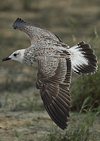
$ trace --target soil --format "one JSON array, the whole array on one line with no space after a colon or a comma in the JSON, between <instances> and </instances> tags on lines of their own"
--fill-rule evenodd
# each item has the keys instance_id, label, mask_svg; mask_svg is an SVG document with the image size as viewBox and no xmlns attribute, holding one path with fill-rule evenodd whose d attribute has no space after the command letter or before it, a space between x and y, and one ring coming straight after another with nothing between
<instances>
[{"instance_id":1,"label":"soil","mask_svg":"<svg viewBox=\"0 0 100 141\"><path fill-rule=\"evenodd\" d=\"M100 44L97 40L94 41L95 38L98 39L100 32L100 0L86 0L82 1L78 0L73 1L71 0L50 0L52 1L42 0L44 1L38 0L37 4L34 0L31 6L31 9L25 9L25 3L23 4L21 0L16 1L8 0L1 0L2 4L0 6L0 60L9 55L14 51L20 49L30 46L30 42L28 38L22 32L13 30L12 25L16 18L20 17L27 22L37 24L42 27L55 33L66 43L71 46L75 44L80 41L84 40L88 43L89 41L97 53L100 53L98 48L97 48ZM33 141L44 140L44 138L54 130L59 133L63 134L69 131L69 128L78 124L86 114L79 114L75 112L70 112L70 116L68 126L68 128L64 131L58 128L53 122L50 118L45 109L38 90L36 89L35 85L37 72L37 68L33 68L25 66L16 62L10 61L4 63L0 62L0 141ZM100 141L100 116L97 116L94 123L92 129L91 127L90 133L95 135L96 140Z\"/></svg>"}]
</instances>

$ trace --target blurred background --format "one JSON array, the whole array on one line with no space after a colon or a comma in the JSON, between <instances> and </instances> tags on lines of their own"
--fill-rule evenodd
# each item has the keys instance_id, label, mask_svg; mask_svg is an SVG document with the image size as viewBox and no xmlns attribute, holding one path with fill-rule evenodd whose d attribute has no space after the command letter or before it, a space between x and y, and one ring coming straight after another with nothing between
<instances>
[{"instance_id":1,"label":"blurred background","mask_svg":"<svg viewBox=\"0 0 100 141\"><path fill-rule=\"evenodd\" d=\"M8 56L14 51L20 49L26 48L30 46L30 41L25 34L18 30L14 30L12 26L13 23L18 17L29 23L37 24L41 27L50 31L56 34L61 38L63 42L67 43L70 47L81 41L85 41L86 43L90 43L96 54L98 58L98 70L96 74L90 75L85 75L79 76L73 73L72 81L70 89L71 91L71 111L79 111L84 101L84 100L88 98L87 106L86 107L87 109L93 104L95 108L100 107L100 72L99 68L100 52L100 0L86 0L82 1L78 0L72 1L74 0L19 0L15 1L11 0L0 0L0 61L0 97L1 97L0 101L1 109L4 105L4 97L9 98L8 93L16 93L15 98L22 94L22 98L27 90L27 96L32 93L32 94L36 93L39 97L39 91L35 87L36 78L37 72L37 67L33 68L25 66L17 62L12 61L2 62L3 58ZM21 108L24 106L20 104ZM7 98L6 101L7 103Z\"/></svg>"},{"instance_id":2,"label":"blurred background","mask_svg":"<svg viewBox=\"0 0 100 141\"><path fill-rule=\"evenodd\" d=\"M85 41L86 43L90 43L95 52L98 57L98 61L99 63L100 47L100 1L98 0L93 1L89 0L80 1L80 0L73 1L71 0L61 0L63 1L57 0L41 0L27 0L19 0L15 1L11 0L0 0L0 60L1 60L5 57L9 56L12 52L19 49L26 48L30 46L30 42L26 35L18 30L14 30L12 26L13 23L18 17L23 19L23 20L27 22L36 24L43 28L51 31L52 32L57 34L62 40L64 42L71 46L81 41ZM0 61L0 92L5 91L11 91L13 88L13 91L20 91L27 88L35 86L35 82L36 78L37 68L33 68L25 66L17 62L11 61L4 62ZM99 75L99 66L98 68L98 72L94 75L92 75L84 76L84 78L73 74L74 76L72 79L72 93L71 93L73 100L74 103L76 99L79 95L81 99L77 99L81 102L83 102L85 98L89 95L90 97L97 98L94 100L99 100L100 98L100 94L99 96L100 91L99 86L100 82ZM82 82L80 82L80 78Z\"/></svg>"}]
</instances>

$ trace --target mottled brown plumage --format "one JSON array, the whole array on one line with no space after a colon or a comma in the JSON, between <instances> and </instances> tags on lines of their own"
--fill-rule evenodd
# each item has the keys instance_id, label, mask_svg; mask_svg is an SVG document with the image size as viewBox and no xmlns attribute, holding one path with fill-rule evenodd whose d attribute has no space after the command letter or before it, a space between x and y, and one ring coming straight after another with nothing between
<instances>
[{"instance_id":1,"label":"mottled brown plumage","mask_svg":"<svg viewBox=\"0 0 100 141\"><path fill-rule=\"evenodd\" d=\"M74 46L68 49L68 45L62 42L60 38L56 35L52 33L49 31L45 30L34 24L30 24L25 22L19 18L13 23L13 25L14 29L18 29L26 33L28 36L31 42L31 46L28 48L21 50L16 51L10 55L10 56L3 59L3 61L9 60L10 59L18 61L26 65L34 65L34 61L38 63L38 69L37 80L36 85L37 89L40 89L41 98L42 98L44 105L48 113L52 119L61 129L65 129L66 128L69 115L70 107L70 95L69 88L71 80L71 75L72 69L77 73L79 74L84 73L93 73L96 71L97 67L97 61L96 56L95 56L93 51L90 46L84 42L81 42Z\"/></svg>"}]
</instances>

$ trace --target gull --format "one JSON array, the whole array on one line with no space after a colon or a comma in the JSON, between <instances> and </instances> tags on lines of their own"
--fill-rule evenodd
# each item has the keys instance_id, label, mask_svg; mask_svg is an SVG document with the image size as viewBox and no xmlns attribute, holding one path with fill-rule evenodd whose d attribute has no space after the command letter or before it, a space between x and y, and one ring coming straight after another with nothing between
<instances>
[{"instance_id":1,"label":"gull","mask_svg":"<svg viewBox=\"0 0 100 141\"><path fill-rule=\"evenodd\" d=\"M67 128L67 123L69 115L70 109L70 93L69 88L71 80L72 70L78 74L90 74L95 73L97 69L97 58L95 55L93 50L92 50L90 45L85 43L86 42L82 41L75 45L71 47L64 43L62 41L57 35L40 27L37 25L24 22L21 18L17 18L13 25L12 25L14 29L18 29L24 32L29 38L31 42L31 46L25 49L21 49L14 52L8 57L5 58L1 61L13 60L17 61L25 65L32 66L37 62L38 66L38 70L36 83L36 87L40 90L40 94L44 104L44 106L52 120L63 130Z\"/></svg>"}]
</instances>

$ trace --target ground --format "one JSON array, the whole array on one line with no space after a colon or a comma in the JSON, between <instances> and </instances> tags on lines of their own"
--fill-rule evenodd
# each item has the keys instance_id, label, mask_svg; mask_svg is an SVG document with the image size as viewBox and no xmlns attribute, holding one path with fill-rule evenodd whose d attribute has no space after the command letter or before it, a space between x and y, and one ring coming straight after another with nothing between
<instances>
[{"instance_id":1,"label":"ground","mask_svg":"<svg viewBox=\"0 0 100 141\"><path fill-rule=\"evenodd\" d=\"M76 112L71 112L70 114L70 118L68 124L68 129L67 129L64 131L57 127L50 118L43 106L42 100L41 99L36 89L32 90L32 88L31 88L27 90L23 90L23 91L21 94L16 92L16 93L7 92L3 93L0 100L1 102L2 107L0 109L0 137L1 141L30 141L45 140L46 136L47 137L50 133L51 135L55 133L55 131L61 134L62 138L66 132L75 132L77 126L83 126L81 125L83 124L79 125L79 122L83 122L86 116L90 121L94 115L90 114L92 115L89 117L85 115L87 114L80 114ZM99 140L100 134L100 116L97 116L93 124L89 129L90 138L92 137L93 140ZM89 124L87 123L86 123L87 125Z\"/></svg>"},{"instance_id":2,"label":"ground","mask_svg":"<svg viewBox=\"0 0 100 141\"><path fill-rule=\"evenodd\" d=\"M95 141L100 140L100 117L98 114L93 122L93 126L90 126L94 116L95 118L95 113L89 114L88 112L79 114L79 113L75 111L71 111L67 129L64 131L60 129L53 122L50 118L45 109L38 91L35 86L37 71L37 65L35 68L24 66L17 62L10 61L6 62L1 61L0 64L0 141L26 141L49 140L57 140L59 136L59 141ZM12 28L13 22L19 17L28 22L32 23L37 24L42 27L55 33L66 43L71 46L78 42L83 40L88 43L91 43L92 47L98 55L100 52L99 46L100 44L99 40L100 30L100 1L98 0L92 1L94 0L88 1L86 0L82 1L78 0L74 1L70 0L64 0L60 1L54 0L49 1L45 0L41 1L39 0L36 2L30 0L25 6L25 0L21 1L3 0L1 0L2 4L0 7L0 60L10 55L13 51L24 48L30 46L30 42L26 35L19 31ZM85 134L85 127L86 122L88 126L89 125L88 129ZM73 74L72 82L78 78ZM83 124L85 119L85 124L82 128L82 122ZM78 128L82 129L81 131L80 132ZM77 131L77 135L76 135L75 129ZM78 135L77 139L74 138ZM86 120L87 117L88 123ZM82 138L84 135L84 139ZM70 138L73 137L74 139Z\"/></svg>"}]
</instances>

